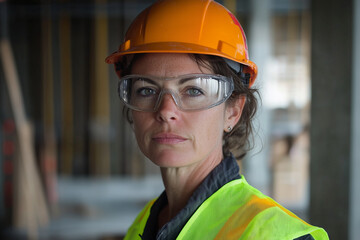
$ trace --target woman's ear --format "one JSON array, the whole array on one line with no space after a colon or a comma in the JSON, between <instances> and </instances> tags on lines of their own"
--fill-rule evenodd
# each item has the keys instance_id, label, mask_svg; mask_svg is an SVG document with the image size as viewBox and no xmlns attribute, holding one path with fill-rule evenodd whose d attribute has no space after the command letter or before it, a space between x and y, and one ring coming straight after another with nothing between
<instances>
[{"instance_id":1,"label":"woman's ear","mask_svg":"<svg viewBox=\"0 0 360 240\"><path fill-rule=\"evenodd\" d=\"M224 129L226 132L230 132L238 122L239 121L242 114L243 109L245 105L246 99L246 97L244 96L240 96L234 100L232 100L228 103L227 104L225 112L225 124Z\"/></svg>"}]
</instances>

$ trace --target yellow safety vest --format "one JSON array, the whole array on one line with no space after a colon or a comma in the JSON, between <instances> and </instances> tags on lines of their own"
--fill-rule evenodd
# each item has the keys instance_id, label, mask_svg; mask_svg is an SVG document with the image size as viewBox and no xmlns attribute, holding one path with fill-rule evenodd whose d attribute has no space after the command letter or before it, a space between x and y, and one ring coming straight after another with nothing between
<instances>
[{"instance_id":1,"label":"yellow safety vest","mask_svg":"<svg viewBox=\"0 0 360 240\"><path fill-rule=\"evenodd\" d=\"M313 226L305 222L270 198L266 196L256 189L250 186L246 181L244 177L240 179L234 180L226 184L202 203L185 225L176 239L192 240L203 239L217 239L222 240L239 239L243 240L256 239L262 240L271 239L292 240L307 234L311 234L315 240L325 240L329 239L327 234L324 229ZM138 216L128 231L125 240L140 239L139 234L142 235L148 218L150 214L150 210L155 200L151 200Z\"/></svg>"}]
</instances>

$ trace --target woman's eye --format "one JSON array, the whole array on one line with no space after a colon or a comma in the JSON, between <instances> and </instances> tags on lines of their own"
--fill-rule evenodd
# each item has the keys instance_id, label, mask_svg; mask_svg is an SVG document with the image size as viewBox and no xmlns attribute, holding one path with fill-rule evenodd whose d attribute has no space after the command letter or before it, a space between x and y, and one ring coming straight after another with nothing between
<instances>
[{"instance_id":1,"label":"woman's eye","mask_svg":"<svg viewBox=\"0 0 360 240\"><path fill-rule=\"evenodd\" d=\"M190 96L196 96L203 95L203 91L199 90L201 89L193 88L191 88L187 90L186 93Z\"/></svg>"},{"instance_id":2,"label":"woman's eye","mask_svg":"<svg viewBox=\"0 0 360 240\"><path fill-rule=\"evenodd\" d=\"M156 94L156 91L154 89L148 88L141 88L137 90L137 94L141 96L151 96Z\"/></svg>"}]
</instances>

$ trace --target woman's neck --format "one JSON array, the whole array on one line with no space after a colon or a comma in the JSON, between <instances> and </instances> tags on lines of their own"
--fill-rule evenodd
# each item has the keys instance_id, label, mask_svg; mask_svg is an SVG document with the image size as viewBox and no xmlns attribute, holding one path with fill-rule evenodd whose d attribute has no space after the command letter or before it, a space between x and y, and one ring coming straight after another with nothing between
<instances>
[{"instance_id":1,"label":"woman's neck","mask_svg":"<svg viewBox=\"0 0 360 240\"><path fill-rule=\"evenodd\" d=\"M160 228L178 214L182 208L184 208L188 201L191 196L196 189L206 177L222 160L223 156L221 152L214 154L210 157L189 166L176 168L161 168L161 172L165 188L168 201L168 205L161 211L159 218L159 228Z\"/></svg>"}]
</instances>

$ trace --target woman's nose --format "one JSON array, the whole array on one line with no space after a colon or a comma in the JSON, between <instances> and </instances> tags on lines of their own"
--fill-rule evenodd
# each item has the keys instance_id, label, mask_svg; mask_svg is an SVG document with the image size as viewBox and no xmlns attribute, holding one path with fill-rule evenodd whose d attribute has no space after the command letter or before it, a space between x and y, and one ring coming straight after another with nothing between
<instances>
[{"instance_id":1,"label":"woman's nose","mask_svg":"<svg viewBox=\"0 0 360 240\"><path fill-rule=\"evenodd\" d=\"M158 120L164 121L175 120L176 120L178 115L177 114L179 110L176 104L174 97L169 93L165 93L160 100L160 102L157 110L157 114Z\"/></svg>"}]
</instances>

